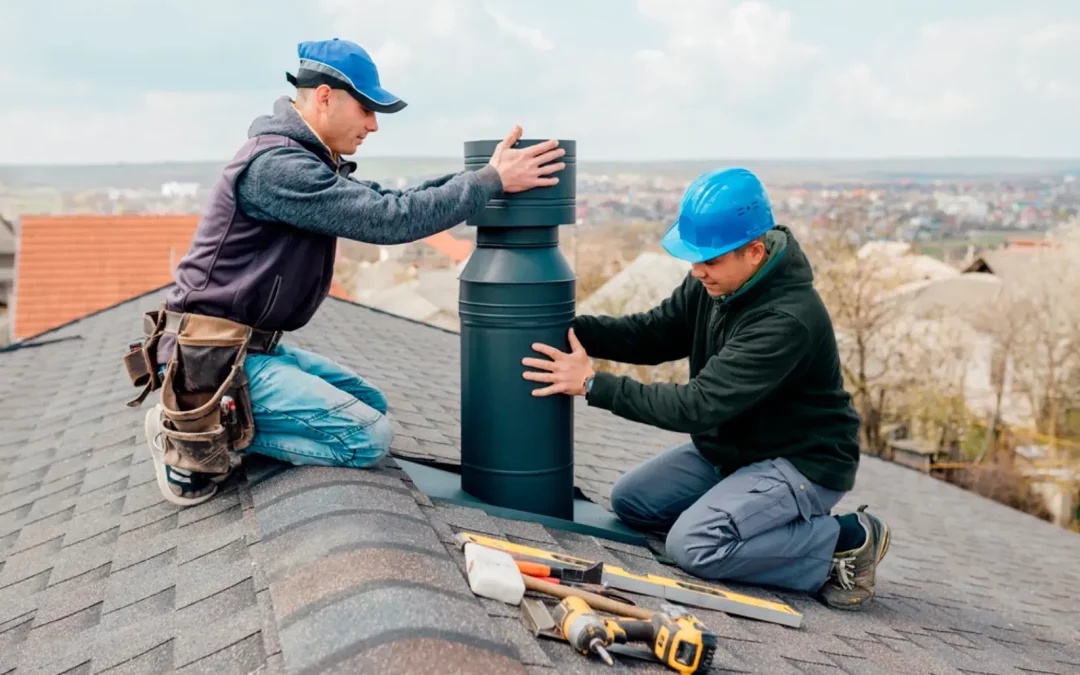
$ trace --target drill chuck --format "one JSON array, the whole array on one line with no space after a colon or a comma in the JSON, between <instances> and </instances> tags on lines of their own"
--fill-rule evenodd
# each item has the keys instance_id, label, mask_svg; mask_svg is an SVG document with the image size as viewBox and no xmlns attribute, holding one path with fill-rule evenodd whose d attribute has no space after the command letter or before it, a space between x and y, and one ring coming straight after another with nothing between
<instances>
[{"instance_id":1,"label":"drill chuck","mask_svg":"<svg viewBox=\"0 0 1080 675\"><path fill-rule=\"evenodd\" d=\"M607 627L604 622L588 605L582 598L571 596L563 600L553 611L553 619L565 638L574 649L584 654L595 653L609 665L615 665L605 646L609 643Z\"/></svg>"}]
</instances>

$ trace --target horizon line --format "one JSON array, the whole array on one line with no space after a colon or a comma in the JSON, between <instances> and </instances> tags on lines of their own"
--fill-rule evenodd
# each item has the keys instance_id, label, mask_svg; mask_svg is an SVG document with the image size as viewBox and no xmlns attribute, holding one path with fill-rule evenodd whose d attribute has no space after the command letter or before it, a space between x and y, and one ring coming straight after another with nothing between
<instances>
[{"instance_id":1,"label":"horizon line","mask_svg":"<svg viewBox=\"0 0 1080 675\"><path fill-rule=\"evenodd\" d=\"M1006 161L1015 162L1080 163L1080 156L1032 156L1003 154L999 155L906 155L850 157L841 156L793 157L733 157L619 159L615 158L577 158L577 163L643 164L688 163L772 162L783 163L828 163L889 162ZM49 167L110 167L191 164L224 164L231 160L226 157L213 159L176 159L94 162L58 162L0 163L0 169L38 168ZM351 160L359 163L367 161L397 161L401 160L451 162L463 162L464 158L460 156L438 155L387 155L349 156Z\"/></svg>"}]
</instances>

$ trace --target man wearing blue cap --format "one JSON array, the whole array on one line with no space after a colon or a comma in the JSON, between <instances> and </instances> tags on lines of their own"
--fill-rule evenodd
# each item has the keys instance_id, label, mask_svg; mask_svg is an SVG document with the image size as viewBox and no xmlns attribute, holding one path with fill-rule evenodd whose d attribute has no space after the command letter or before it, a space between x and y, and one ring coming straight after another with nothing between
<instances>
[{"instance_id":1,"label":"man wearing blue cap","mask_svg":"<svg viewBox=\"0 0 1080 675\"><path fill-rule=\"evenodd\" d=\"M614 486L611 498L613 511L628 524L647 530L667 530L666 551L681 568L696 576L816 592L830 606L852 610L865 606L874 596L876 567L889 545L889 527L864 509L834 518L829 510L853 487L859 461L858 418L843 384L839 354L829 313L813 286L812 268L790 229L775 224L767 191L751 172L740 168L708 172L691 183L683 199L678 219L661 241L670 254L692 263L692 272L657 308L625 317L577 316L570 334L571 354L540 344L534 346L551 360L526 358L524 378L548 385L533 393L583 395L588 403L632 420L691 435L690 442L662 453L623 475ZM592 370L589 357L648 366L689 357L690 382L642 384L632 379Z\"/></svg>"},{"instance_id":2,"label":"man wearing blue cap","mask_svg":"<svg viewBox=\"0 0 1080 675\"><path fill-rule=\"evenodd\" d=\"M337 39L299 44L299 70L287 80L298 88L296 98L279 97L271 115L256 118L248 132L248 139L225 168L213 190L188 252L180 262L163 310L146 314L146 341L133 345L124 360L134 384L144 390L130 405L138 405L151 391L161 388L161 403L148 412L144 426L160 489L166 500L185 507L207 501L236 465L240 451L264 454L292 463L368 467L387 454L392 438L385 395L359 375L322 356L279 343L282 334L305 326L330 292L338 237L382 245L409 243L451 228L483 209L491 197L557 183L550 175L564 168L556 140L517 149L521 128L515 126L483 168L446 175L402 192L351 177L358 165L346 160L377 127L376 114L401 112L406 102L383 88L374 62L359 44Z\"/></svg>"}]
</instances>

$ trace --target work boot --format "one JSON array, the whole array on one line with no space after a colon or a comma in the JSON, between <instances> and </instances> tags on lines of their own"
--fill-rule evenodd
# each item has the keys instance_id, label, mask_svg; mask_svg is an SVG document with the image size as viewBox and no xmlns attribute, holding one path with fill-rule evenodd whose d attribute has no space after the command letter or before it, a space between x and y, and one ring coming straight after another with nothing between
<instances>
[{"instance_id":1,"label":"work boot","mask_svg":"<svg viewBox=\"0 0 1080 675\"><path fill-rule=\"evenodd\" d=\"M890 533L888 525L880 518L865 512L867 505L859 506L855 515L866 534L863 544L854 550L835 552L833 559L829 577L819 593L826 604L835 608L849 610L859 610L872 601L875 593L875 579L877 566L887 553L890 541Z\"/></svg>"},{"instance_id":2,"label":"work boot","mask_svg":"<svg viewBox=\"0 0 1080 675\"><path fill-rule=\"evenodd\" d=\"M144 428L147 441L154 464L157 482L160 490L165 499L180 506L192 506L205 502L217 493L220 483L227 479L230 474L211 474L194 472L166 465L163 459L164 452L161 428L162 406L158 404L148 411L145 420Z\"/></svg>"}]
</instances>

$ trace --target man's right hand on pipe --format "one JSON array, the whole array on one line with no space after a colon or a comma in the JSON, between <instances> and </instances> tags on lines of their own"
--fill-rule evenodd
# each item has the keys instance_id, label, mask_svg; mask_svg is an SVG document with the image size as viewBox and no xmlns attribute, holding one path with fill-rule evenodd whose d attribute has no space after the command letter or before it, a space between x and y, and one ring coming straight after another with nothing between
<instances>
[{"instance_id":1,"label":"man's right hand on pipe","mask_svg":"<svg viewBox=\"0 0 1080 675\"><path fill-rule=\"evenodd\" d=\"M520 126L515 126L508 136L497 145L489 162L498 172L503 184L503 192L508 193L520 192L537 187L552 186L558 184L558 178L546 177L565 168L565 162L549 163L565 155L565 150L557 147L558 141L553 139L525 148L513 148L514 144L521 138L522 130Z\"/></svg>"}]
</instances>

